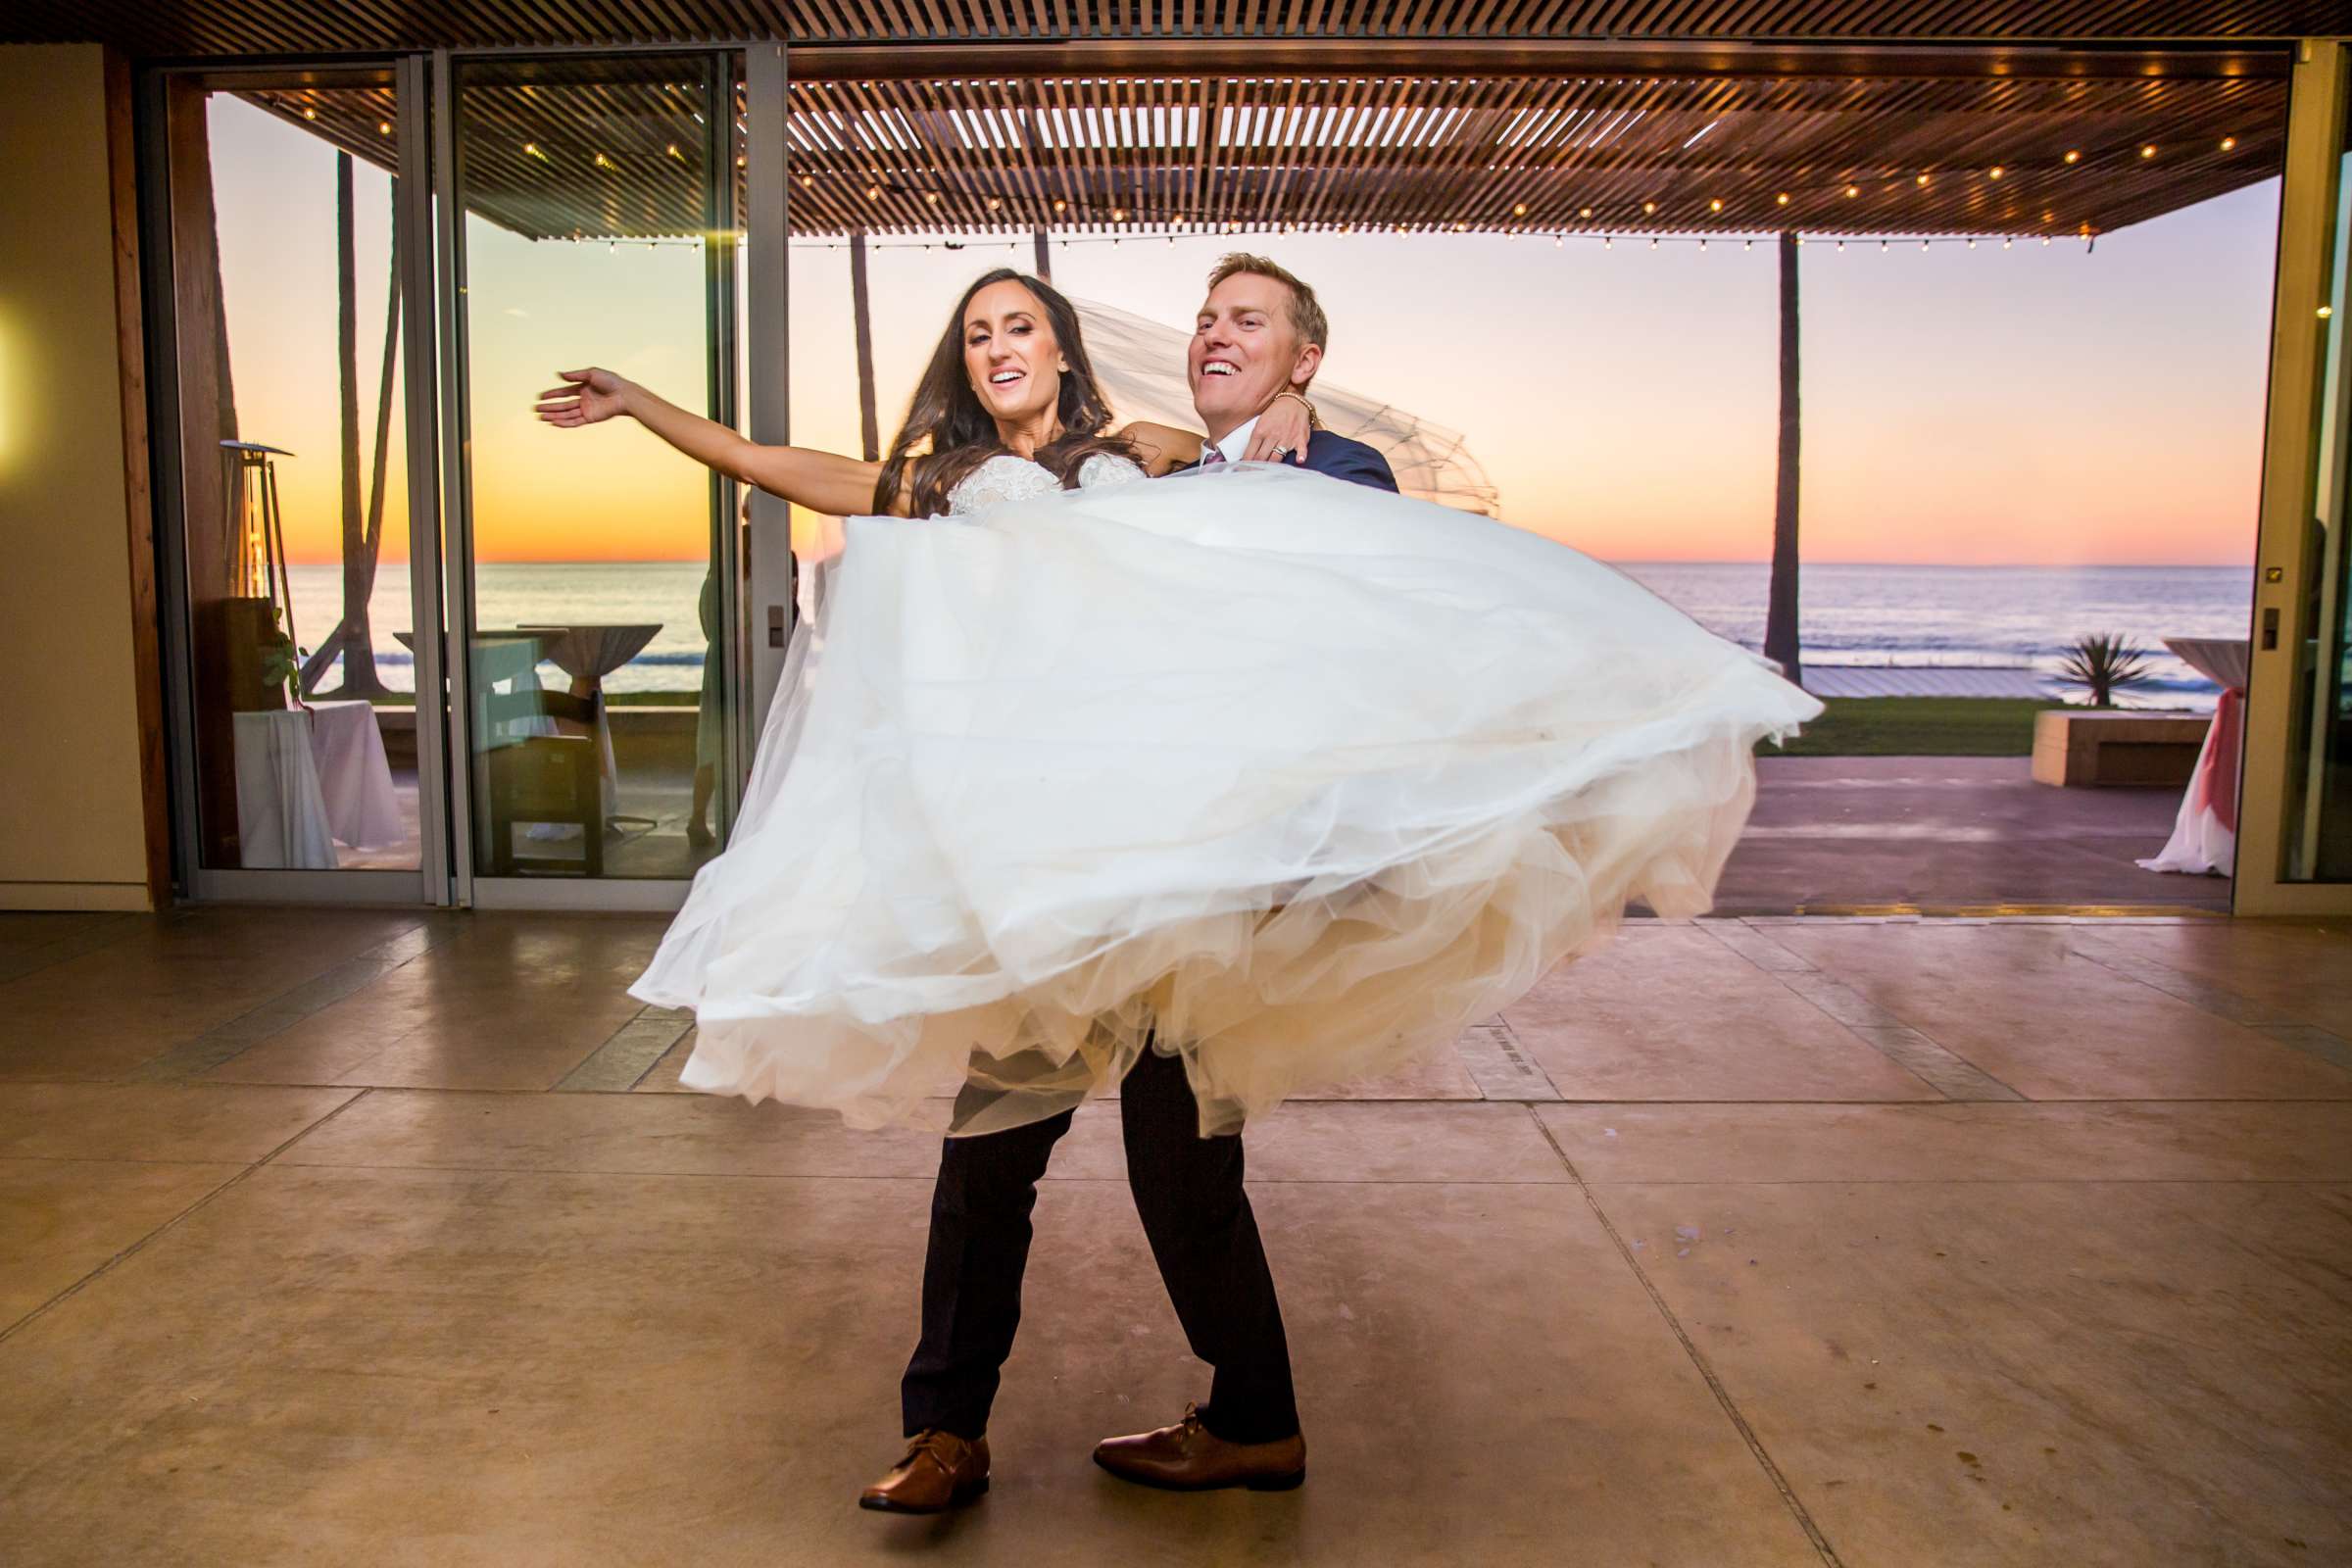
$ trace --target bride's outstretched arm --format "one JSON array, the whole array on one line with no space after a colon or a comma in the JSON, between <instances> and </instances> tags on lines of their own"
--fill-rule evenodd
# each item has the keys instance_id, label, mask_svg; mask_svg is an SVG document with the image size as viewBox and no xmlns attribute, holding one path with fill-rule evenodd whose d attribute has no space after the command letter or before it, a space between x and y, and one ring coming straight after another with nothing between
<instances>
[{"instance_id":1,"label":"bride's outstretched arm","mask_svg":"<svg viewBox=\"0 0 2352 1568\"><path fill-rule=\"evenodd\" d=\"M756 444L725 426L686 411L612 371L591 368L558 372L564 384L544 391L535 407L540 419L565 428L593 424L622 414L633 417L655 434L695 461L793 503L826 514L846 515L870 513L881 466L810 449ZM904 512L906 496L892 510Z\"/></svg>"}]
</instances>

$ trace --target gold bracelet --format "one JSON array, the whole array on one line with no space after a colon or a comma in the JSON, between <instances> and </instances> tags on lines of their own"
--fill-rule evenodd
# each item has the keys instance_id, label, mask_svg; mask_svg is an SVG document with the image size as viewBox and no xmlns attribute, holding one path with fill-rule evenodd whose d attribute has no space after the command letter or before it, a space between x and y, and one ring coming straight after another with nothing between
<instances>
[{"instance_id":1,"label":"gold bracelet","mask_svg":"<svg viewBox=\"0 0 2352 1568\"><path fill-rule=\"evenodd\" d=\"M1274 401L1281 401L1287 398L1300 403L1307 413L1310 431L1324 428L1320 420L1319 416L1312 402L1299 393L1287 390L1278 394Z\"/></svg>"}]
</instances>

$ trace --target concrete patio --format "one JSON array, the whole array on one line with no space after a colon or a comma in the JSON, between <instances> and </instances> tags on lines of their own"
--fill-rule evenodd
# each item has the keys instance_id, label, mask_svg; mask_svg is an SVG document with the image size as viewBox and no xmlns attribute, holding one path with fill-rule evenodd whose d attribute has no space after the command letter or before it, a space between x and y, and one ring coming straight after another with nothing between
<instances>
[{"instance_id":1,"label":"concrete patio","mask_svg":"<svg viewBox=\"0 0 2352 1568\"><path fill-rule=\"evenodd\" d=\"M1026 1319L994 1425L996 1491L938 1522L862 1515L851 1495L897 1453L895 1381L910 1343L933 1142L671 1092L689 1028L622 994L659 936L659 920L211 907L148 916L0 916L0 1557L31 1564L1174 1563L1689 1564L2313 1564L2352 1560L2352 943L2341 929L2203 919L1948 921L1761 918L1637 925L1410 1078L1285 1108L1250 1134L1252 1184L1296 1348L1312 1466L1298 1494L1176 1496L1128 1489L1086 1462L1097 1437L1172 1419L1205 1386L1163 1298L1126 1194L1114 1113L1083 1112L1042 1195Z\"/></svg>"}]
</instances>

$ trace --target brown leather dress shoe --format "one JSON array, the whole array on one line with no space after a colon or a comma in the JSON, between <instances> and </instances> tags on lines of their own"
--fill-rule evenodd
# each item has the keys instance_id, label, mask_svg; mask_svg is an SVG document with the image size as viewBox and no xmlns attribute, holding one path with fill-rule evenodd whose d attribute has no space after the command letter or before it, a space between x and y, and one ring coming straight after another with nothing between
<instances>
[{"instance_id":1,"label":"brown leather dress shoe","mask_svg":"<svg viewBox=\"0 0 2352 1568\"><path fill-rule=\"evenodd\" d=\"M934 1514L969 1502L989 1489L989 1452L985 1437L968 1441L938 1429L928 1429L910 1440L906 1455L885 1477L859 1494L860 1508L914 1514Z\"/></svg>"},{"instance_id":2,"label":"brown leather dress shoe","mask_svg":"<svg viewBox=\"0 0 2352 1568\"><path fill-rule=\"evenodd\" d=\"M1169 1491L1201 1491L1241 1486L1255 1491L1281 1491L1298 1487L1304 1480L1305 1450L1302 1436L1297 1434L1271 1443L1236 1444L1217 1438L1203 1427L1195 1405L1189 1404L1180 1423L1143 1434L1104 1440L1094 1450L1095 1463L1122 1479Z\"/></svg>"}]
</instances>

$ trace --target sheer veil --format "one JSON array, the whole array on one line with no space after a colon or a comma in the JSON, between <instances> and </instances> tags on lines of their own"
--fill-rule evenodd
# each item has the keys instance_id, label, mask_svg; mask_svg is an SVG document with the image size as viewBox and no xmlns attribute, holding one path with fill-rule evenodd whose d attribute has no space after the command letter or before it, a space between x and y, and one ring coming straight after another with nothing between
<instances>
[{"instance_id":1,"label":"sheer veil","mask_svg":"<svg viewBox=\"0 0 2352 1568\"><path fill-rule=\"evenodd\" d=\"M1403 494L1485 515L1500 515L1497 493L1461 433L1437 424L1383 400L1317 379L1310 392L1325 427L1371 445L1388 459ZM1199 428L1185 370L1189 333L1111 306L1075 299L1094 370L1120 422L1142 418L1184 428Z\"/></svg>"}]
</instances>

